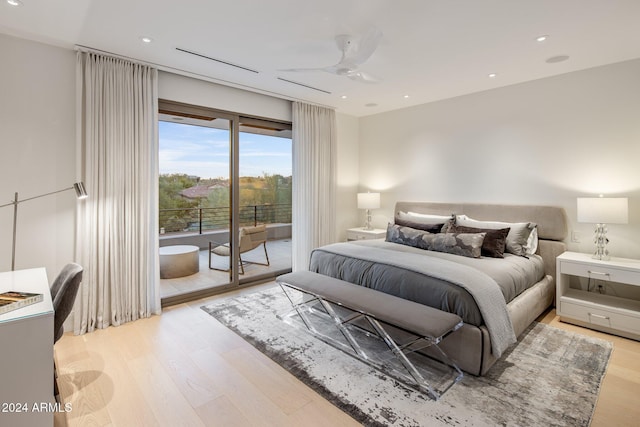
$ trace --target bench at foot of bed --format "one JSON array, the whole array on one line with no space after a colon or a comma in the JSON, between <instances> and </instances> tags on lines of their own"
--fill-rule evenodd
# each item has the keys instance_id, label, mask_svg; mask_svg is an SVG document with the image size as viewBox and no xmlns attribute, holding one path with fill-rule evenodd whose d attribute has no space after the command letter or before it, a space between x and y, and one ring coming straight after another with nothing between
<instances>
[{"instance_id":1,"label":"bench at foot of bed","mask_svg":"<svg viewBox=\"0 0 640 427\"><path fill-rule=\"evenodd\" d=\"M292 310L278 317L287 320L296 315L314 335L418 390L426 393L436 400L449 388L462 379L463 374L457 365L438 345L444 337L463 326L462 318L456 315L368 288L308 271L300 271L279 276L276 280L292 304ZM452 376L438 391L425 377L425 372L407 357L429 347L438 349ZM344 340L338 340L319 327L315 319L318 315L330 320L324 324L338 329ZM381 354L374 346L362 344L362 336L379 338L386 345L387 354ZM294 292L300 292L304 297L295 299ZM398 369L398 363L405 373ZM421 352L420 357L425 357Z\"/></svg>"}]
</instances>

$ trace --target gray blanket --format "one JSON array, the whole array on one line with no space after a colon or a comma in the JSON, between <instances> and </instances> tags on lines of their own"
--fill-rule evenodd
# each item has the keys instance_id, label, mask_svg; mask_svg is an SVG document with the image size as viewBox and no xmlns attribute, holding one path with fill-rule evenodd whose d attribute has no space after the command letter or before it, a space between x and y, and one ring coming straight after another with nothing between
<instances>
[{"instance_id":1,"label":"gray blanket","mask_svg":"<svg viewBox=\"0 0 640 427\"><path fill-rule=\"evenodd\" d=\"M492 353L499 358L504 350L516 340L504 297L500 289L494 280L483 272L471 267L443 259L418 254L401 252L375 247L364 246L347 243L336 243L316 249L311 253L310 270L362 285L366 285L366 277L374 267L377 274L390 275L384 279L393 285L402 286L409 282L413 283L415 289L409 289L408 293L429 292L422 284L416 284L414 280L408 280L403 271L409 272L414 277L416 273L424 278L430 278L449 283L463 289L473 297L491 337ZM332 263L331 256L341 257L342 262ZM409 295L408 299L416 300ZM385 271L384 266L390 267Z\"/></svg>"}]
</instances>

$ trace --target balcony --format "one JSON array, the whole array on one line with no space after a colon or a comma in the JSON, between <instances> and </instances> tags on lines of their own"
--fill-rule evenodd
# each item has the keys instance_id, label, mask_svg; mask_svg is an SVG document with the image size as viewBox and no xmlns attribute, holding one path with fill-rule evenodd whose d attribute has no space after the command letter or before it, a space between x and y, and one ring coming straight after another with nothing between
<instances>
[{"instance_id":1,"label":"balcony","mask_svg":"<svg viewBox=\"0 0 640 427\"><path fill-rule=\"evenodd\" d=\"M208 249L210 241L221 243L229 241L229 208L160 209L160 231L159 246L184 245L191 245L199 247L200 272L189 276L171 279L161 279L160 290L161 298L170 298L179 295L225 285L229 283L229 273L210 269L208 263ZM239 277L241 283L275 276L291 270L291 204L242 206L240 209L240 227L266 223L268 236L267 247L271 266L263 266L249 263L245 265L245 274ZM242 255L243 260L250 261L264 262L264 252L260 247ZM228 268L228 258L213 256L212 265L219 268Z\"/></svg>"}]
</instances>

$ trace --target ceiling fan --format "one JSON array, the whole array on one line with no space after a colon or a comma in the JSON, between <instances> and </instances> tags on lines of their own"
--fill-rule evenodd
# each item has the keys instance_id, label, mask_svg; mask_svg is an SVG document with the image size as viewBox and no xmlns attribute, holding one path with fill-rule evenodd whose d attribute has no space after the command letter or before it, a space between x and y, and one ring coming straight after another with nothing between
<instances>
[{"instance_id":1,"label":"ceiling fan","mask_svg":"<svg viewBox=\"0 0 640 427\"><path fill-rule=\"evenodd\" d=\"M285 69L279 71L296 72L321 71L347 77L353 80L368 83L376 83L378 79L369 74L359 70L359 66L369 59L376 49L383 32L376 28L373 28L361 37L341 34L335 37L336 44L342 53L342 58L337 64L325 67L315 68L303 68Z\"/></svg>"}]
</instances>

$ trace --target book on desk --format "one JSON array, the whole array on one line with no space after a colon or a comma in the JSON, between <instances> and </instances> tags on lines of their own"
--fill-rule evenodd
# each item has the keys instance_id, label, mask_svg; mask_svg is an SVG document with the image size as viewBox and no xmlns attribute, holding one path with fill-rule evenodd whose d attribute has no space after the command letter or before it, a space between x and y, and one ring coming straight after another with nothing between
<instances>
[{"instance_id":1,"label":"book on desk","mask_svg":"<svg viewBox=\"0 0 640 427\"><path fill-rule=\"evenodd\" d=\"M8 292L0 293L0 314L2 314L33 304L43 301L43 294L14 291L10 291Z\"/></svg>"}]
</instances>

